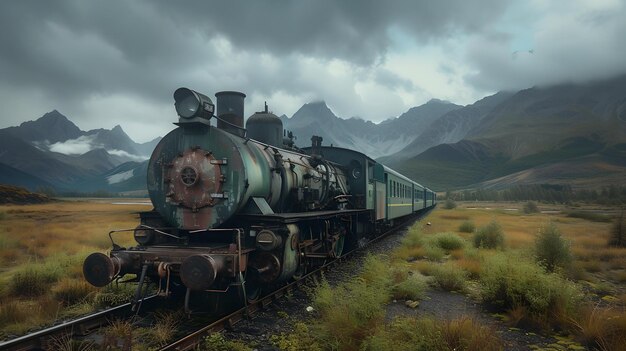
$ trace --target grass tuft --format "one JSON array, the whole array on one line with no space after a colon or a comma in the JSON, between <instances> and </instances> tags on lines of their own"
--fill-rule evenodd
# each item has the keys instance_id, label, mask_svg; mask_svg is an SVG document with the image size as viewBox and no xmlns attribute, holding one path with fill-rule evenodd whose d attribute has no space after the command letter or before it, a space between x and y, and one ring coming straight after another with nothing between
<instances>
[{"instance_id":1,"label":"grass tuft","mask_svg":"<svg viewBox=\"0 0 626 351\"><path fill-rule=\"evenodd\" d=\"M417 317L398 317L388 325L376 330L374 334L368 337L362 346L361 350L417 351L436 350L461 350L476 351L481 350L490 351L503 349L503 343L493 328L487 327L472 319L466 317L445 321L437 321L431 318Z\"/></svg>"},{"instance_id":2,"label":"grass tuft","mask_svg":"<svg viewBox=\"0 0 626 351\"><path fill-rule=\"evenodd\" d=\"M456 265L452 263L444 263L434 267L432 274L434 278L434 283L439 287L444 290L451 291L460 291L464 289L466 285L468 277L467 273Z\"/></svg>"},{"instance_id":3,"label":"grass tuft","mask_svg":"<svg viewBox=\"0 0 626 351\"><path fill-rule=\"evenodd\" d=\"M602 350L626 350L626 313L623 312L619 313L609 308L596 306L592 308L586 305L575 318L571 319L571 323L576 333L584 344L590 348Z\"/></svg>"},{"instance_id":4,"label":"grass tuft","mask_svg":"<svg viewBox=\"0 0 626 351\"><path fill-rule=\"evenodd\" d=\"M457 207L457 205L455 201L451 199L447 199L444 204L444 208L449 210L453 209Z\"/></svg>"},{"instance_id":5,"label":"grass tuft","mask_svg":"<svg viewBox=\"0 0 626 351\"><path fill-rule=\"evenodd\" d=\"M524 204L523 209L522 209L525 214L528 214L539 213L540 211L536 203L532 201L529 201Z\"/></svg>"},{"instance_id":6,"label":"grass tuft","mask_svg":"<svg viewBox=\"0 0 626 351\"><path fill-rule=\"evenodd\" d=\"M61 274L58 270L51 269L47 266L43 265L29 265L14 274L9 283L9 291L13 296L32 297L41 296L49 290L51 284L54 284L59 278Z\"/></svg>"},{"instance_id":7,"label":"grass tuft","mask_svg":"<svg viewBox=\"0 0 626 351\"><path fill-rule=\"evenodd\" d=\"M456 234L451 232L446 232L442 233L438 233L430 237L429 238L429 243L442 249L447 252L464 248L465 244L465 240Z\"/></svg>"},{"instance_id":8,"label":"grass tuft","mask_svg":"<svg viewBox=\"0 0 626 351\"><path fill-rule=\"evenodd\" d=\"M572 260L572 255L570 249L570 243L562 237L561 233L554 223L549 223L548 225L541 228L535 240L535 254L538 262L545 267L547 271L552 272L557 268L568 268Z\"/></svg>"},{"instance_id":9,"label":"grass tuft","mask_svg":"<svg viewBox=\"0 0 626 351\"><path fill-rule=\"evenodd\" d=\"M400 299L419 300L424 298L426 289L427 289L428 285L426 277L425 277L420 274L412 274L407 277L404 281L398 283L393 286L392 295L394 299Z\"/></svg>"},{"instance_id":10,"label":"grass tuft","mask_svg":"<svg viewBox=\"0 0 626 351\"><path fill-rule=\"evenodd\" d=\"M505 235L501 225L497 221L493 220L491 222L484 226L478 229L475 233L473 238L474 246L478 248L484 248L493 249L500 248L500 249L504 248L505 240Z\"/></svg>"},{"instance_id":11,"label":"grass tuft","mask_svg":"<svg viewBox=\"0 0 626 351\"><path fill-rule=\"evenodd\" d=\"M542 267L521 257L513 257L501 253L490 257L484 261L480 278L481 296L486 303L506 309L521 307L526 308L530 318L540 323L551 324L557 324L573 315L582 296L580 289L573 283L554 273L546 273Z\"/></svg>"},{"instance_id":12,"label":"grass tuft","mask_svg":"<svg viewBox=\"0 0 626 351\"><path fill-rule=\"evenodd\" d=\"M475 223L469 220L466 220L459 225L459 230L460 232L469 233L473 233L476 229Z\"/></svg>"},{"instance_id":13,"label":"grass tuft","mask_svg":"<svg viewBox=\"0 0 626 351\"><path fill-rule=\"evenodd\" d=\"M88 295L93 294L97 289L84 281L65 278L56 284L56 285L53 289L53 295L56 300L67 306L79 303L87 299Z\"/></svg>"}]
</instances>

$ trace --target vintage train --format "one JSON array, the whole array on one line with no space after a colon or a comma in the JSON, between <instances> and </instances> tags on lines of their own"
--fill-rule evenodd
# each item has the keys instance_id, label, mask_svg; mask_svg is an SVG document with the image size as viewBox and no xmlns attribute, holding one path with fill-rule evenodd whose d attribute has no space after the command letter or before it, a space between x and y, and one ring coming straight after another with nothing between
<instances>
[{"instance_id":1,"label":"vintage train","mask_svg":"<svg viewBox=\"0 0 626 351\"><path fill-rule=\"evenodd\" d=\"M252 115L243 127L244 93L227 91L216 93L217 112L211 98L187 88L180 88L174 92L175 107L179 117L176 128L164 137L156 147L149 161L147 180L148 190L154 209L140 214L141 224L133 231L137 246L124 249L114 243L109 255L93 253L84 260L83 270L86 280L94 286L102 287L127 274L134 274L141 285L146 278L158 283L163 294L186 290L187 301L190 293L205 292L220 294L234 291L246 301L258 297L261 289L302 276L310 268L342 255L345 250L360 245L407 216L432 208L437 202L436 193L357 151L336 147L322 146L322 138L313 136L311 147L300 149L294 146L292 134L284 132L281 120L266 109Z\"/></svg>"}]
</instances>

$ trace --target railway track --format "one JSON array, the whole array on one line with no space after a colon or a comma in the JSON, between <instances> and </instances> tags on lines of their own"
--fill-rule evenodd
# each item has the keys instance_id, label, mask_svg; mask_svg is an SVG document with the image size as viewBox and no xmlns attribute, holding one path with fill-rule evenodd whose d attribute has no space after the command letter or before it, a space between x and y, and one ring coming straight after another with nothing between
<instances>
[{"instance_id":1,"label":"railway track","mask_svg":"<svg viewBox=\"0 0 626 351\"><path fill-rule=\"evenodd\" d=\"M69 321L64 322L42 330L0 343L0 350L15 351L40 350L46 350L51 349L50 344L68 335L75 336L84 336L89 334L110 322L113 318L127 318L135 313L132 310L133 303L128 303L117 306ZM144 307L149 307L152 302L156 301L156 295L145 297L141 303Z\"/></svg>"},{"instance_id":2,"label":"railway track","mask_svg":"<svg viewBox=\"0 0 626 351\"><path fill-rule=\"evenodd\" d=\"M419 220L427 215L431 211L429 210L421 214L382 234L371 241L364 247L353 250L307 274L300 279L292 282L260 299L249 304L226 316L221 318L202 328L170 344L159 349L162 351L175 351L192 350L204 340L204 338L213 333L220 332L232 328L235 324L244 319L253 317L255 313L263 309L274 301L284 296L297 287L308 282L312 278L329 269L335 265L348 259L357 253L386 237L396 232L405 228L408 223Z\"/></svg>"},{"instance_id":3,"label":"railway track","mask_svg":"<svg viewBox=\"0 0 626 351\"><path fill-rule=\"evenodd\" d=\"M412 218L380 235L371 241L365 246L351 251L334 260L327 263L297 280L292 282L245 306L187 335L168 345L164 346L160 350L191 350L204 340L204 338L212 333L219 332L231 328L238 322L244 319L251 318L258 312L303 284L307 283L312 278L340 263L350 258L355 254L397 231L402 230L409 222L420 219L428 214L430 210ZM69 321L29 334L4 342L0 342L0 350L14 351L49 350L51 343L69 335L73 338L83 337L92 333L116 318L130 318L136 314L132 310L132 303L128 303L88 315L75 320ZM152 304L159 301L156 295L143 298L142 307L143 311L150 310Z\"/></svg>"}]
</instances>

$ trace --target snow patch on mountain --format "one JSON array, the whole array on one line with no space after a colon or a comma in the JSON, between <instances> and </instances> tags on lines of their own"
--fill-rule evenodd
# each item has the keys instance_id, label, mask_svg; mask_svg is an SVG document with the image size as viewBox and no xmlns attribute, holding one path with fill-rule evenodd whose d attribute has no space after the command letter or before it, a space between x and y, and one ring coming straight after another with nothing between
<instances>
[{"instance_id":1,"label":"snow patch on mountain","mask_svg":"<svg viewBox=\"0 0 626 351\"><path fill-rule=\"evenodd\" d=\"M149 159L149 157L145 156L132 154L127 152L123 150L111 149L113 150L106 150L108 153L113 155L125 157L136 161L143 161Z\"/></svg>"},{"instance_id":2,"label":"snow patch on mountain","mask_svg":"<svg viewBox=\"0 0 626 351\"><path fill-rule=\"evenodd\" d=\"M129 179L133 177L134 173L134 169L124 172L118 173L107 177L107 180L108 184L115 184Z\"/></svg>"}]
</instances>

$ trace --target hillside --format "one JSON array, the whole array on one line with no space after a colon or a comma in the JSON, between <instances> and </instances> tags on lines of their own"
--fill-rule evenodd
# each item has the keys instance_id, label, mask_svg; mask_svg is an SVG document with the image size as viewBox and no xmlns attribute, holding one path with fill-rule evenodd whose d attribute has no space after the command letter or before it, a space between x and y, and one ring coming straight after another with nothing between
<instances>
[{"instance_id":1,"label":"hillside","mask_svg":"<svg viewBox=\"0 0 626 351\"><path fill-rule=\"evenodd\" d=\"M12 186L4 184L0 184L0 204L15 204L19 205L28 204L36 204L49 202L52 200L45 195L31 192L21 187Z\"/></svg>"},{"instance_id":2,"label":"hillside","mask_svg":"<svg viewBox=\"0 0 626 351\"><path fill-rule=\"evenodd\" d=\"M390 162L391 166L438 189L470 187L495 187L502 188L510 185L543 183L568 184L578 187L596 187L600 185L622 184L626 176L626 85L626 77L581 85L563 85L523 90L504 99L485 114L460 142L435 146L415 156L404 160L400 154Z\"/></svg>"},{"instance_id":3,"label":"hillside","mask_svg":"<svg viewBox=\"0 0 626 351\"><path fill-rule=\"evenodd\" d=\"M615 184L626 178L626 75L608 80L531 88L515 92L499 92L464 107L436 99L409 109L404 114L377 124L357 118L341 119L322 101L305 104L290 118L281 116L285 129L292 131L296 137L296 146L309 147L312 134L323 136L323 144L358 150L437 190L471 187L504 187L515 184L564 183L579 187L592 187L602 183ZM83 131L58 111L54 110L33 121L0 130L0 181L26 187L32 190L51 187L60 192L68 191L89 192L102 190L110 192L144 191L146 187L147 160L160 138L142 144L134 142L120 127Z\"/></svg>"},{"instance_id":4,"label":"hillside","mask_svg":"<svg viewBox=\"0 0 626 351\"><path fill-rule=\"evenodd\" d=\"M160 141L160 137L145 143L135 143L123 130L119 125L110 130L98 129L83 131L58 111L54 110L33 121L24 122L19 126L0 129L0 182L26 187L31 190L46 188L53 189L59 192L84 192L105 191L109 192L141 190L145 189L145 171L138 171L123 181L110 182L110 177L121 169L127 172L147 159L156 145Z\"/></svg>"}]
</instances>

